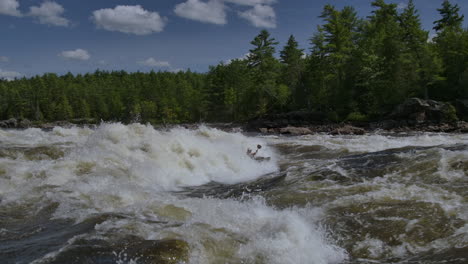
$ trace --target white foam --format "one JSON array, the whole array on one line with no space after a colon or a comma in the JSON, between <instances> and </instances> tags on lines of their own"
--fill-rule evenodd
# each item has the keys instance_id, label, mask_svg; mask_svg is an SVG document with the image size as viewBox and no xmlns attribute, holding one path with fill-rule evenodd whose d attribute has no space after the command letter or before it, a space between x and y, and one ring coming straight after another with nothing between
<instances>
[{"instance_id":1,"label":"white foam","mask_svg":"<svg viewBox=\"0 0 468 264\"><path fill-rule=\"evenodd\" d=\"M109 220L96 226L96 230L105 234L116 229L122 232L129 232L140 235L148 239L164 239L170 234L176 237L180 236L190 244L192 249L191 262L196 263L218 263L223 262L219 257L220 251L224 251L225 260L252 263L259 258L266 263L278 264L297 263L341 263L348 258L344 250L327 241L324 231L317 224L321 216L321 210L312 208L276 210L266 205L262 199L255 199L250 201L222 200L205 198L203 199L171 199L165 201L172 205L185 210L190 213L184 224L163 229L129 220ZM142 214L151 215L150 206L146 205L140 208ZM152 216L158 218L157 213Z\"/></svg>"},{"instance_id":2,"label":"white foam","mask_svg":"<svg viewBox=\"0 0 468 264\"><path fill-rule=\"evenodd\" d=\"M317 134L294 137L265 137L270 143L286 143L296 145L305 145L303 146L318 145L323 146L329 149L336 150L345 150L353 152L373 152L396 148L401 148L411 146L432 146L458 144L461 142L468 143L468 134L454 134L432 133L422 133L424 134L408 135L388 135L374 134L358 135L336 136L324 134Z\"/></svg>"}]
</instances>

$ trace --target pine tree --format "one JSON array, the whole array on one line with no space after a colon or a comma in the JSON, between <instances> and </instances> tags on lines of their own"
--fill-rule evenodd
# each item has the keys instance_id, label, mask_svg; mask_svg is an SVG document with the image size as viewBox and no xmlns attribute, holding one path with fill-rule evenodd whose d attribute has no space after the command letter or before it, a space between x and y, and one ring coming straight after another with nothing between
<instances>
[{"instance_id":1,"label":"pine tree","mask_svg":"<svg viewBox=\"0 0 468 264\"><path fill-rule=\"evenodd\" d=\"M249 66L254 77L253 81L257 88L251 96L257 99L255 103L256 107L255 115L262 115L275 107L280 107L278 97L278 86L277 82L280 66L279 61L274 57L275 47L278 43L275 39L270 37L270 33L266 30L262 30L259 35L257 35L251 43L254 47L250 52L247 59Z\"/></svg>"},{"instance_id":2,"label":"pine tree","mask_svg":"<svg viewBox=\"0 0 468 264\"><path fill-rule=\"evenodd\" d=\"M433 29L437 31L441 31L448 27L451 28L461 28L463 20L464 20L464 15L459 15L460 8L456 4L452 5L449 0L444 0L440 9L437 9L442 17L441 19L434 22L435 25Z\"/></svg>"},{"instance_id":3,"label":"pine tree","mask_svg":"<svg viewBox=\"0 0 468 264\"><path fill-rule=\"evenodd\" d=\"M297 102L301 101L300 97L304 96L299 90L299 84L301 80L304 69L303 49L298 49L298 43L295 39L293 35L291 35L288 40L287 44L280 53L281 61L284 65L282 71L282 81L286 86L286 87L292 95L292 104L294 108L299 104ZM282 87L282 94L285 94L285 89L286 88Z\"/></svg>"},{"instance_id":4,"label":"pine tree","mask_svg":"<svg viewBox=\"0 0 468 264\"><path fill-rule=\"evenodd\" d=\"M463 77L468 68L468 42L466 38L467 31L462 29L462 24L464 17L458 13L460 8L456 5L452 5L449 1L445 0L442 4L442 8L438 9L439 12L442 18L433 24L437 25L433 28L437 30L437 35L434 39L434 48L441 60L444 68L442 75L444 79L438 85L434 90L436 98L434 99L447 100L454 95L457 96L462 96L467 88L463 84Z\"/></svg>"}]
</instances>

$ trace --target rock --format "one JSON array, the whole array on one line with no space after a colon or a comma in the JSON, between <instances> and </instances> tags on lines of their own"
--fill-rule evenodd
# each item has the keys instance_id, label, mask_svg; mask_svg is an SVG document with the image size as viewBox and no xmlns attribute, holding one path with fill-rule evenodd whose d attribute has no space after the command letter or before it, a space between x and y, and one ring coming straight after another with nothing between
<instances>
[{"instance_id":1,"label":"rock","mask_svg":"<svg viewBox=\"0 0 468 264\"><path fill-rule=\"evenodd\" d=\"M439 123L449 122L456 121L456 110L452 105L448 103L431 100L425 100L418 98L410 98L403 103L397 106L394 110L390 115L390 119L399 120L405 120L411 125L415 125L426 122Z\"/></svg>"},{"instance_id":2,"label":"rock","mask_svg":"<svg viewBox=\"0 0 468 264\"><path fill-rule=\"evenodd\" d=\"M259 131L264 134L268 133L269 132L268 128L259 128Z\"/></svg>"},{"instance_id":3,"label":"rock","mask_svg":"<svg viewBox=\"0 0 468 264\"><path fill-rule=\"evenodd\" d=\"M462 121L458 122L457 123L457 132L464 133L468 133L468 122Z\"/></svg>"},{"instance_id":4,"label":"rock","mask_svg":"<svg viewBox=\"0 0 468 264\"><path fill-rule=\"evenodd\" d=\"M30 120L26 119L22 119L18 122L17 127L18 128L22 128L24 129L32 127L32 122Z\"/></svg>"},{"instance_id":5,"label":"rock","mask_svg":"<svg viewBox=\"0 0 468 264\"><path fill-rule=\"evenodd\" d=\"M365 130L361 128L355 127L349 125L345 125L342 127L337 128L330 132L330 134L335 135L361 135L365 134Z\"/></svg>"},{"instance_id":6,"label":"rock","mask_svg":"<svg viewBox=\"0 0 468 264\"><path fill-rule=\"evenodd\" d=\"M16 128L18 123L17 119L13 118L11 118L7 120L0 121L0 128Z\"/></svg>"},{"instance_id":7,"label":"rock","mask_svg":"<svg viewBox=\"0 0 468 264\"><path fill-rule=\"evenodd\" d=\"M289 127L280 128L280 133L283 134L300 135L312 134L312 132L309 128L301 127L293 127L287 126Z\"/></svg>"}]
</instances>

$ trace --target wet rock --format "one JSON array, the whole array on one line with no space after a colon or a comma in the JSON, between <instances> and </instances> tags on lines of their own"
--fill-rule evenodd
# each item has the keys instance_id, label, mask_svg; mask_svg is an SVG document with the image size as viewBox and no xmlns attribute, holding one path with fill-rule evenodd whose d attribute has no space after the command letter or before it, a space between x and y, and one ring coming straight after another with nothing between
<instances>
[{"instance_id":1,"label":"wet rock","mask_svg":"<svg viewBox=\"0 0 468 264\"><path fill-rule=\"evenodd\" d=\"M365 134L365 130L361 128L356 127L349 125L343 125L345 126L341 127L335 129L330 132L330 134L335 135L361 135Z\"/></svg>"},{"instance_id":2,"label":"wet rock","mask_svg":"<svg viewBox=\"0 0 468 264\"><path fill-rule=\"evenodd\" d=\"M289 127L280 128L279 130L281 134L302 135L311 134L312 134L312 132L309 128L303 127L295 127L287 126Z\"/></svg>"}]
</instances>

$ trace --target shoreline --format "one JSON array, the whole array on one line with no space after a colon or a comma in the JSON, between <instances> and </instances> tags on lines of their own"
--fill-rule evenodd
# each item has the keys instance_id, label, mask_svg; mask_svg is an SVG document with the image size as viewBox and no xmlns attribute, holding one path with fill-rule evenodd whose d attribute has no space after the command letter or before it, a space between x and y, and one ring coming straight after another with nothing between
<instances>
[{"instance_id":1,"label":"shoreline","mask_svg":"<svg viewBox=\"0 0 468 264\"><path fill-rule=\"evenodd\" d=\"M333 135L362 135L379 131L394 133L427 132L440 133L468 133L468 122L463 121L449 122L416 122L413 120L387 120L372 122L345 122L337 123L324 121L324 122L302 122L298 124L294 122L271 122L273 121L262 122L258 120L240 123L234 122L228 123L202 123L162 124L150 124L156 129L169 129L175 127L183 127L189 129L196 129L203 125L229 132L245 132L266 134L297 135L317 134L322 133ZM97 122L91 119L84 119L65 121L43 122L32 122L26 119L19 120L13 119L0 121L0 129L20 129L37 128L45 130L50 130L56 127L63 127L67 128L74 127L97 127L100 123L113 122L118 122L120 121L105 121ZM132 123L119 122L128 125ZM145 124L141 122L134 122L134 123Z\"/></svg>"}]
</instances>

